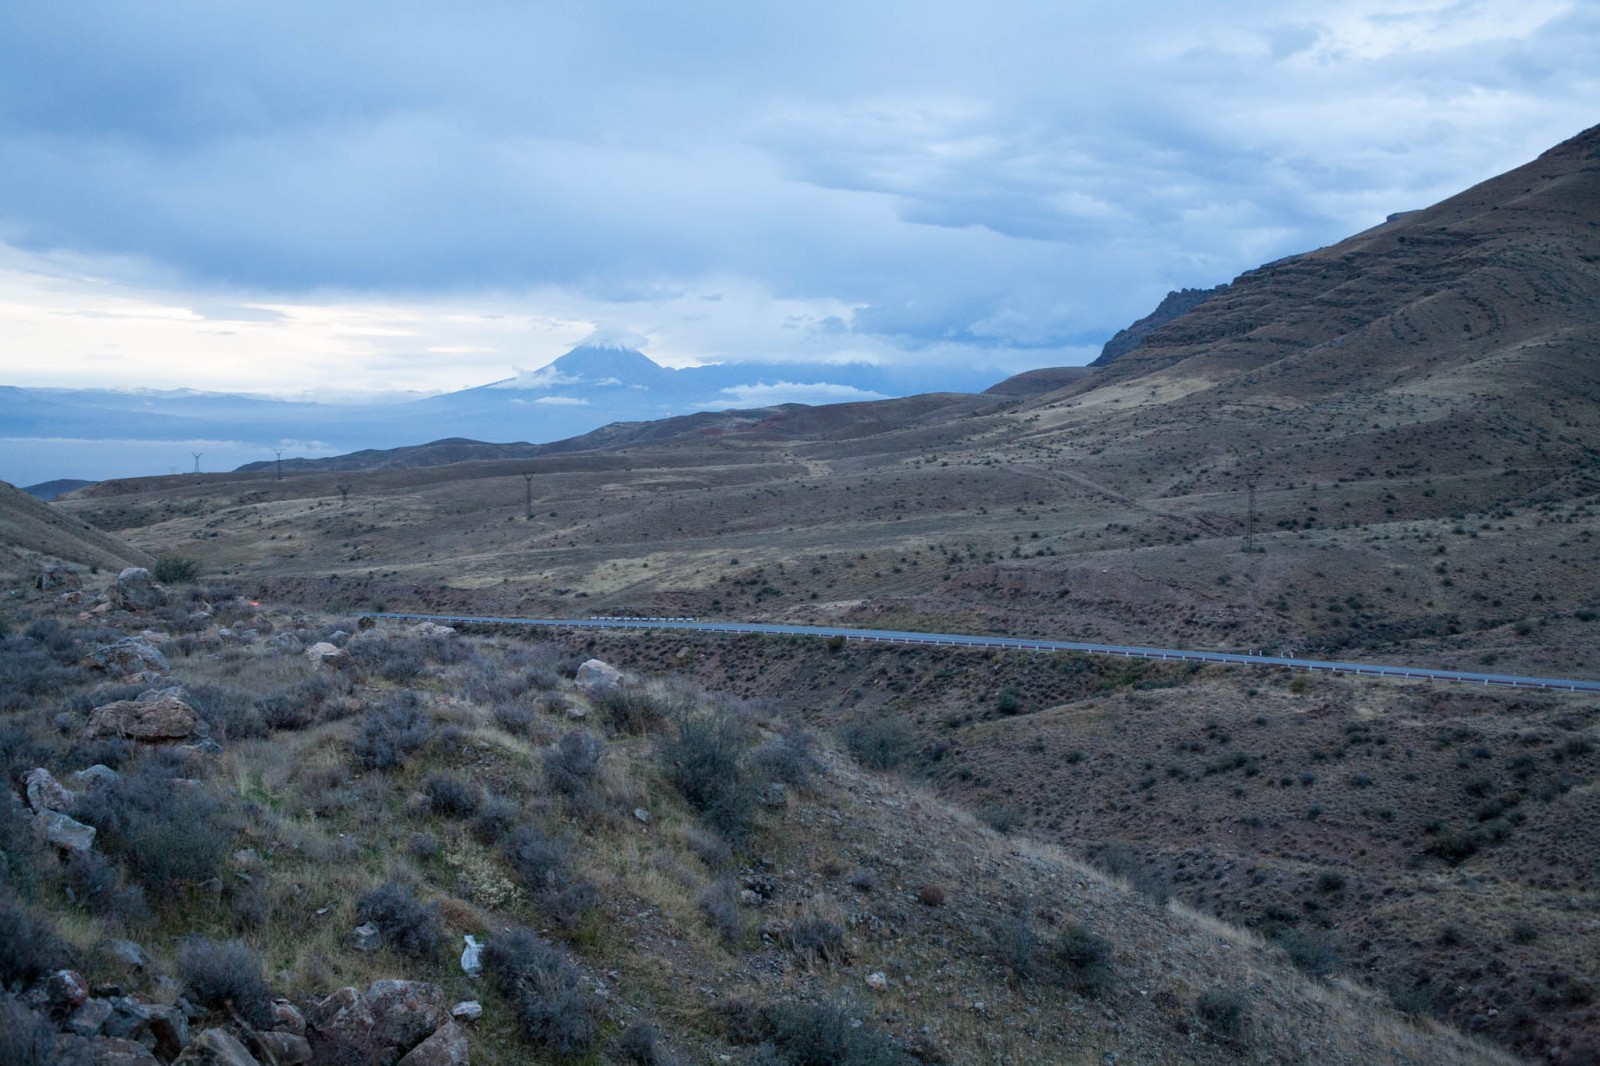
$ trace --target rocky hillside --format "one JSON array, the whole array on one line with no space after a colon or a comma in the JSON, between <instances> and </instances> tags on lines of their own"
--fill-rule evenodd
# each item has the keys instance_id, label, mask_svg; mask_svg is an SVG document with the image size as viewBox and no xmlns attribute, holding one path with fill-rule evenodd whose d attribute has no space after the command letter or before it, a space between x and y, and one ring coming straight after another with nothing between
<instances>
[{"instance_id":1,"label":"rocky hillside","mask_svg":"<svg viewBox=\"0 0 1600 1066\"><path fill-rule=\"evenodd\" d=\"M1160 905L1042 845L1010 839L897 780L860 767L823 736L773 708L614 669L552 646L425 625L402 629L255 605L219 586L156 590L129 578L148 598L110 591L96 613L91 590L7 599L0 757L13 796L4 813L0 900L0 1059L8 1063L505 1063L534 1061L791 1063L1122 1062L1505 1062L1472 1039L1406 1018L1361 988L1305 974L1279 947L1181 908Z\"/></svg>"},{"instance_id":2,"label":"rocky hillside","mask_svg":"<svg viewBox=\"0 0 1600 1066\"><path fill-rule=\"evenodd\" d=\"M0 567L17 576L37 567L41 558L111 569L149 565L154 561L150 555L87 523L5 482L0 482Z\"/></svg>"}]
</instances>

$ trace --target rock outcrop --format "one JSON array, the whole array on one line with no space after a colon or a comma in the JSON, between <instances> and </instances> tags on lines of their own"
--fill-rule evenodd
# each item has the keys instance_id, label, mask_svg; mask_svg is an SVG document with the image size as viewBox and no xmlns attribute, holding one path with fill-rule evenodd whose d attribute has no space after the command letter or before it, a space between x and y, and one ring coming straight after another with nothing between
<instances>
[{"instance_id":1,"label":"rock outcrop","mask_svg":"<svg viewBox=\"0 0 1600 1066\"><path fill-rule=\"evenodd\" d=\"M118 737L148 742L157 742L183 740L193 735L199 718L193 708L180 697L182 689L171 688L144 693L135 700L121 700L93 709L84 733L85 738Z\"/></svg>"}]
</instances>

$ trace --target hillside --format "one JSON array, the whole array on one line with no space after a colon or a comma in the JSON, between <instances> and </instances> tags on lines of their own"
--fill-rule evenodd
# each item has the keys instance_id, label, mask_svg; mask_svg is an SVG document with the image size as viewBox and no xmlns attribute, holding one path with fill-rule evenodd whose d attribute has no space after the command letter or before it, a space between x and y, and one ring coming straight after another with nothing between
<instances>
[{"instance_id":1,"label":"hillside","mask_svg":"<svg viewBox=\"0 0 1600 1066\"><path fill-rule=\"evenodd\" d=\"M0 546L5 552L4 567L14 574L22 573L39 558L58 559L89 566L119 569L128 566L150 565L153 561L150 555L7 483L0 481Z\"/></svg>"},{"instance_id":2,"label":"hillside","mask_svg":"<svg viewBox=\"0 0 1600 1066\"><path fill-rule=\"evenodd\" d=\"M0 1059L20 1063L72 1061L81 1054L155 1062L144 1045L182 1061L271 1062L390 1062L426 1039L423 1062L678 1062L891 1064L981 1062L1277 1063L1314 1056L1332 1064L1510 1061L1473 1039L1407 1018L1360 988L1307 976L1277 947L1179 907L1163 907L1046 846L1007 838L905 782L861 769L828 739L778 711L646 675L606 688L579 657L551 645L423 627L367 628L350 619L256 607L212 585L139 615L111 612L86 629L38 599L6 608L9 623L31 622L4 647L9 674L48 680L7 701L1 755L7 780L41 813L9 808L2 822L8 858L0 891L0 980L27 993L1 996ZM159 692L121 704L138 689L80 666L82 652L119 641L159 648ZM56 850L34 841L33 819L96 833ZM459 962L464 935L486 944L483 975L471 977ZM97 724L115 716L139 741L96 735Z\"/></svg>"}]
</instances>

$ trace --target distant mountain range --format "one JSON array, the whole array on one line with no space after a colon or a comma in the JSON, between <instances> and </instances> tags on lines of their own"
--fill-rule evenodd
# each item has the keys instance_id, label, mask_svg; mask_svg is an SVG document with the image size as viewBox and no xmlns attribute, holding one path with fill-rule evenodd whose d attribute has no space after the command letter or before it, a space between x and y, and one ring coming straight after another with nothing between
<instances>
[{"instance_id":1,"label":"distant mountain range","mask_svg":"<svg viewBox=\"0 0 1600 1066\"><path fill-rule=\"evenodd\" d=\"M233 469L251 462L274 460L278 448L286 458L308 458L417 445L424 441L458 437L501 442L551 442L580 435L614 422L637 422L726 409L875 400L931 391L978 393L995 382L996 373L976 368L938 370L859 364L728 363L681 369L664 368L636 349L599 343L579 346L545 367L489 384L429 398L401 402L325 404L183 390L174 391L0 387L0 478L19 484Z\"/></svg>"}]
</instances>

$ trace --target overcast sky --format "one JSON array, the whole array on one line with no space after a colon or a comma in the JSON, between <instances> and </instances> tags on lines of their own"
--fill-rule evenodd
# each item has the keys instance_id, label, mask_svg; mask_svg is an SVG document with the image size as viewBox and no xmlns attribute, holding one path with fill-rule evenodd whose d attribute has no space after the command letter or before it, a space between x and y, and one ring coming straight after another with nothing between
<instances>
[{"instance_id":1,"label":"overcast sky","mask_svg":"<svg viewBox=\"0 0 1600 1066\"><path fill-rule=\"evenodd\" d=\"M332 396L377 389L447 390L544 365L597 327L643 335L648 354L669 365L735 360L892 361L1014 370L1087 361L1106 338L1178 286L1210 286L1281 255L1322 245L1511 168L1600 120L1600 3L1551 0L1468 2L945 2L540 2L8 0L0 8L0 384L189 387Z\"/></svg>"}]
</instances>

